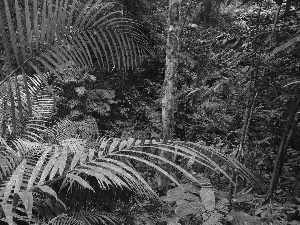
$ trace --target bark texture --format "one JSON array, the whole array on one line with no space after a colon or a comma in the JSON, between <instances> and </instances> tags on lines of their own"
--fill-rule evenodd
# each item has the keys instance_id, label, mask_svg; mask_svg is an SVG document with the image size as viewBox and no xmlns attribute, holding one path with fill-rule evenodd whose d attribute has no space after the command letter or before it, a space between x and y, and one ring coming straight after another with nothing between
<instances>
[{"instance_id":1,"label":"bark texture","mask_svg":"<svg viewBox=\"0 0 300 225\"><path fill-rule=\"evenodd\" d=\"M166 54L165 77L163 87L162 112L163 140L166 141L172 138L173 129L174 113L174 97L176 89L177 68L178 64L179 52L179 41L180 27L179 20L180 0L169 0L168 29L167 43L166 50Z\"/></svg>"},{"instance_id":2,"label":"bark texture","mask_svg":"<svg viewBox=\"0 0 300 225\"><path fill-rule=\"evenodd\" d=\"M165 142L172 139L172 136L174 128L174 106L176 86L177 73L177 69L179 56L179 47L180 25L180 6L181 0L169 0L168 25L168 31L166 51L165 77L163 85L162 110L162 137ZM168 178L161 174L158 181L158 185L162 188L164 193L168 190L169 182ZM168 159L172 160L171 155L161 150L160 156ZM169 173L171 172L168 165L161 166Z\"/></svg>"}]
</instances>

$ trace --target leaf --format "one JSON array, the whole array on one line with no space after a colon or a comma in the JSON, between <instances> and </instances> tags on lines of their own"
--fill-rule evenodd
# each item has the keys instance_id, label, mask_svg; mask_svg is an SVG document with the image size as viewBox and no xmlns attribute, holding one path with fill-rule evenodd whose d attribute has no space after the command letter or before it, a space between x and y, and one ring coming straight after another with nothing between
<instances>
[{"instance_id":1,"label":"leaf","mask_svg":"<svg viewBox=\"0 0 300 225\"><path fill-rule=\"evenodd\" d=\"M206 210L211 211L213 211L215 207L215 196L213 191L212 188L210 188L202 187L200 190L200 194L201 200L204 205Z\"/></svg>"},{"instance_id":2,"label":"leaf","mask_svg":"<svg viewBox=\"0 0 300 225\"><path fill-rule=\"evenodd\" d=\"M55 191L49 186L47 185L39 185L41 186L36 186L37 188L44 192L49 194L53 196L57 199L57 195Z\"/></svg>"},{"instance_id":3,"label":"leaf","mask_svg":"<svg viewBox=\"0 0 300 225\"><path fill-rule=\"evenodd\" d=\"M121 140L117 138L116 137L110 145L110 147L108 153L109 154L116 150L118 145L119 145L120 141Z\"/></svg>"},{"instance_id":4,"label":"leaf","mask_svg":"<svg viewBox=\"0 0 300 225\"><path fill-rule=\"evenodd\" d=\"M241 37L233 44L232 49L235 50L236 50L242 46L244 42L244 37Z\"/></svg>"},{"instance_id":5,"label":"leaf","mask_svg":"<svg viewBox=\"0 0 300 225\"><path fill-rule=\"evenodd\" d=\"M26 212L29 218L30 219L31 219L33 206L33 197L32 192L24 191L23 192L19 192L18 194L20 197L25 207Z\"/></svg>"},{"instance_id":6,"label":"leaf","mask_svg":"<svg viewBox=\"0 0 300 225\"><path fill-rule=\"evenodd\" d=\"M84 152L84 148L82 147L80 148L77 150L76 149L75 155L72 160L70 168L70 170L73 170L82 157Z\"/></svg>"},{"instance_id":7,"label":"leaf","mask_svg":"<svg viewBox=\"0 0 300 225\"><path fill-rule=\"evenodd\" d=\"M13 208L12 204L1 204L3 210L5 215L6 221L9 225L14 225L13 218L13 211L12 213Z\"/></svg>"},{"instance_id":8,"label":"leaf","mask_svg":"<svg viewBox=\"0 0 300 225\"><path fill-rule=\"evenodd\" d=\"M173 189L171 189L167 191L167 196L165 196L161 197L162 200L168 202L172 202L180 200L183 196L185 192L185 190L179 187Z\"/></svg>"},{"instance_id":9,"label":"leaf","mask_svg":"<svg viewBox=\"0 0 300 225\"><path fill-rule=\"evenodd\" d=\"M233 201L238 203L247 202L254 200L256 198L251 194L238 194L237 193L236 198L233 199Z\"/></svg>"},{"instance_id":10,"label":"leaf","mask_svg":"<svg viewBox=\"0 0 300 225\"><path fill-rule=\"evenodd\" d=\"M15 185L14 192L14 193L18 193L19 192L22 181L26 163L27 163L26 159L24 159L17 167L11 177L9 181L10 182L7 182L3 190L2 204L6 204L13 188Z\"/></svg>"},{"instance_id":11,"label":"leaf","mask_svg":"<svg viewBox=\"0 0 300 225\"><path fill-rule=\"evenodd\" d=\"M115 96L115 92L116 91L112 90L99 89L98 88L97 93L103 97L104 98L109 99L113 99Z\"/></svg>"},{"instance_id":12,"label":"leaf","mask_svg":"<svg viewBox=\"0 0 300 225\"><path fill-rule=\"evenodd\" d=\"M202 214L202 213L204 210L204 206L200 201L196 201L188 202L190 201L185 201L185 202L178 205L175 209L175 214L180 217L184 217L188 215L193 215Z\"/></svg>"},{"instance_id":13,"label":"leaf","mask_svg":"<svg viewBox=\"0 0 300 225\"><path fill-rule=\"evenodd\" d=\"M133 147L132 146L135 140L134 138L129 138L127 144L127 148Z\"/></svg>"},{"instance_id":14,"label":"leaf","mask_svg":"<svg viewBox=\"0 0 300 225\"><path fill-rule=\"evenodd\" d=\"M125 140L121 141L121 142L119 146L119 150L121 150L127 147L127 143L128 144L126 140Z\"/></svg>"},{"instance_id":15,"label":"leaf","mask_svg":"<svg viewBox=\"0 0 300 225\"><path fill-rule=\"evenodd\" d=\"M45 149L42 155L36 163L35 167L34 168L31 173L30 179L28 180L27 189L26 189L27 191L32 188L38 175L39 174L42 167L45 161L46 157L51 149L50 147L49 147Z\"/></svg>"},{"instance_id":16,"label":"leaf","mask_svg":"<svg viewBox=\"0 0 300 225\"><path fill-rule=\"evenodd\" d=\"M251 216L249 214L242 212L231 212L231 214L233 217L233 219L232 224L235 225L257 225L261 223L257 220L257 218L253 216Z\"/></svg>"},{"instance_id":17,"label":"leaf","mask_svg":"<svg viewBox=\"0 0 300 225\"><path fill-rule=\"evenodd\" d=\"M89 189L93 191L94 192L95 192L93 188L83 179L81 177L71 173L69 174L68 174L65 176L71 180L71 181L75 181L74 180L78 182L78 183L84 187Z\"/></svg>"},{"instance_id":18,"label":"leaf","mask_svg":"<svg viewBox=\"0 0 300 225\"><path fill-rule=\"evenodd\" d=\"M95 155L95 150L96 152L95 148L89 148L88 158L90 162L91 161L92 161Z\"/></svg>"},{"instance_id":19,"label":"leaf","mask_svg":"<svg viewBox=\"0 0 300 225\"><path fill-rule=\"evenodd\" d=\"M275 48L270 54L265 57L265 60L269 60L270 59L278 53L287 49L293 45L297 42L299 42L300 40L300 35L298 35L295 37L290 39L290 40L283 44L278 47Z\"/></svg>"}]
</instances>

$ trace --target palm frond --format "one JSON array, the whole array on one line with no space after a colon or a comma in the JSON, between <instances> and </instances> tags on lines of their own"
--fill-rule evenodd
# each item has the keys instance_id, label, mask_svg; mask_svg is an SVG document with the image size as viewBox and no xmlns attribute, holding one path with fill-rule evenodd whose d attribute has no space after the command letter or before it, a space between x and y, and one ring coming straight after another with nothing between
<instances>
[{"instance_id":1,"label":"palm frond","mask_svg":"<svg viewBox=\"0 0 300 225\"><path fill-rule=\"evenodd\" d=\"M100 211L96 209L91 209L87 210L84 210L86 211L81 210L77 212L73 212L68 214L69 215L61 215L54 218L47 224L49 225L70 224L78 224L91 225L102 224L106 225L120 224L121 220L120 218L119 218L115 215L111 213L107 213Z\"/></svg>"},{"instance_id":2,"label":"palm frond","mask_svg":"<svg viewBox=\"0 0 300 225\"><path fill-rule=\"evenodd\" d=\"M0 98L0 113L3 117L2 121L2 125L3 127L0 133L5 137L9 134L13 133L13 129L10 128L14 126L12 123L15 123L17 130L17 136L33 141L42 141L42 134L45 129L45 125L49 118L54 114L55 110L55 101L53 96L47 91L49 89L45 85L41 78L36 75L28 78L27 85L29 92L31 96L31 103L30 107L29 107L25 92L25 87L23 79L21 75L17 76L19 85L22 109L23 121L27 123L23 124L23 126L19 117L17 117L14 121L12 111L19 115L21 113L17 108L13 110L12 104L4 103L11 97L6 94L6 89L4 88L4 93L3 98ZM9 79L9 83L11 83L10 88L14 104L17 104L16 99L17 94L15 85L12 79ZM47 79L46 78L43 74L43 79ZM9 131L5 131L8 127ZM3 123L3 121L4 120L7 122Z\"/></svg>"},{"instance_id":3,"label":"palm frond","mask_svg":"<svg viewBox=\"0 0 300 225\"><path fill-rule=\"evenodd\" d=\"M16 168L17 165L20 161L20 155L7 144L5 140L0 137L0 181L4 181L6 178L6 177L10 176L12 171ZM0 195L1 197L1 192Z\"/></svg>"},{"instance_id":4,"label":"palm frond","mask_svg":"<svg viewBox=\"0 0 300 225\"><path fill-rule=\"evenodd\" d=\"M216 172L220 172L224 174L230 180L230 176L222 168L226 167L226 169L236 170L240 175L253 185L257 183L257 179L248 171L246 167L242 165L239 161L234 158L224 154L219 151L219 150L212 147L204 146L199 144L189 143L178 141L169 141L166 145L162 141L152 140L143 140L135 139L131 138L127 140L108 138L102 138L98 140L101 151L103 155L116 154L122 154L122 152L136 152L126 149L134 147L138 149L143 148L135 153L151 155L143 150L155 151L155 148L164 150L173 154L174 158L178 156L182 157L186 159L193 159L194 163L202 165ZM158 158L155 155L154 158Z\"/></svg>"},{"instance_id":5,"label":"palm frond","mask_svg":"<svg viewBox=\"0 0 300 225\"><path fill-rule=\"evenodd\" d=\"M105 188L105 186L118 186L127 188L131 190L135 190L148 196L155 196L155 194L150 187L138 173L128 166L117 161L104 157L86 157L92 152L84 144L84 142L75 146L73 142L65 142L64 145L55 145L51 146L45 145L36 145L36 148L31 150L16 168L1 190L2 195L1 200L2 207L13 204L14 194L29 193L35 190L36 187L40 187L43 185L49 184L56 180L63 180L61 188L67 187L71 188L76 183L85 188L93 189L86 179L87 176L95 178L101 188ZM6 217L10 219L12 211L6 210Z\"/></svg>"},{"instance_id":6,"label":"palm frond","mask_svg":"<svg viewBox=\"0 0 300 225\"><path fill-rule=\"evenodd\" d=\"M22 4L17 0L13 4L9 4L9 0L4 0L0 4L5 10L5 14L0 16L0 30L2 39L0 45L5 51L6 68L0 68L5 77L0 83L1 90L5 85L7 99L10 99L13 132L15 135L18 131L16 120L19 118L21 127L25 124L24 110L29 112L30 117L32 114L32 97L29 90L29 85L28 76L37 73L46 84L46 80L42 78L45 71L49 71L58 77L65 72L63 66L67 63L71 63L83 68L92 68L96 63L100 67L106 69L123 69L127 70L140 64L141 62L150 51L145 36L136 28L136 24L130 19L124 17L121 11L117 11L112 2L103 2L99 0L93 0L80 8L77 8L76 0L68 0L58 1L46 0L41 4L34 0L25 0ZM27 106L22 105L22 93L24 93ZM20 82L18 73L22 78L25 87L21 88Z\"/></svg>"},{"instance_id":7,"label":"palm frond","mask_svg":"<svg viewBox=\"0 0 300 225\"><path fill-rule=\"evenodd\" d=\"M96 141L95 145L90 150L89 157L93 159L93 154L97 154L99 156L107 156L117 154L122 154L124 158L132 158L129 153L135 153L139 155L147 155L152 154L154 159L165 160L154 155L155 149L162 149L173 154L174 157L179 156L185 159L193 159L194 163L202 165L216 172L221 172L230 180L229 172L236 170L240 176L247 180L252 185L257 184L257 180L239 161L232 157L221 152L215 148L193 143L188 143L177 141L171 141L165 145L162 141L150 140L142 140L130 138L127 140L116 138L108 138L102 137ZM54 133L53 137L57 140L61 140L65 138L77 137L80 132L80 137L85 139L92 136L95 137L97 133L90 134L91 131L96 131L97 124L93 118L88 117L87 119L77 122L66 119L50 130L48 133ZM66 132L62 134L58 133L62 130ZM133 147L134 150L127 150ZM147 152L150 147L151 151L147 153ZM178 167L174 163L172 166ZM70 142L73 139L69 139ZM136 150L140 149L139 152Z\"/></svg>"},{"instance_id":8,"label":"palm frond","mask_svg":"<svg viewBox=\"0 0 300 225\"><path fill-rule=\"evenodd\" d=\"M39 217L44 219L47 221L49 221L54 218L60 215L67 213L67 209L64 203L57 198L57 199L50 198L49 195L43 195L35 193L34 192L33 212L36 212Z\"/></svg>"},{"instance_id":9,"label":"palm frond","mask_svg":"<svg viewBox=\"0 0 300 225\"><path fill-rule=\"evenodd\" d=\"M0 202L7 219L13 217L12 211L15 207L14 202L16 194L21 197L22 202L27 204L26 212L32 213L32 207L27 199L31 199L31 193L38 189L46 192L56 197L55 191L47 189L47 185L59 184L60 190L76 191L76 193L91 193L99 189L105 190L112 186L126 189L144 196L156 198L156 195L150 186L128 161L135 161L146 165L153 168L166 176L174 182L180 187L180 185L173 176L161 168L162 164L156 164L152 160L168 164L176 170L181 172L190 179L201 186L201 182L185 170L168 159L161 157L156 154L157 150L171 153L174 157L179 156L204 166L212 170L223 174L230 180L226 167L235 170L252 184L255 182L255 178L237 161L217 151L216 149L191 143L173 142L164 143L159 141L130 139L126 140L115 138L100 138L95 141L95 138L89 139L77 139L76 136L84 137L89 134L91 127L95 129L96 124L94 119L90 118L86 118L83 122L79 121L64 120L56 126L49 130L53 138L58 140L50 144L48 143L33 143L27 140L18 139L12 141L12 144L22 158L18 165L14 165L14 169L6 177L5 186L0 188L2 196ZM62 135L60 131L71 126L67 136ZM62 139L67 137L72 137L68 139Z\"/></svg>"}]
</instances>

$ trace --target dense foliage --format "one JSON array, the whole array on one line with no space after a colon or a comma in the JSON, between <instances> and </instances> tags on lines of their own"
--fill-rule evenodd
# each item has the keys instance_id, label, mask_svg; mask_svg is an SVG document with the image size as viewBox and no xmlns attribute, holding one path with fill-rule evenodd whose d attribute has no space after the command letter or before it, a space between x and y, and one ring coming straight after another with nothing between
<instances>
[{"instance_id":1,"label":"dense foliage","mask_svg":"<svg viewBox=\"0 0 300 225\"><path fill-rule=\"evenodd\" d=\"M31 0L19 1L0 0L0 218L3 224L166 224L170 225L189 224L300 224L300 76L300 26L299 0L280 1L264 0L254 1L182 0L180 7L180 33L174 109L173 133L170 141L162 140L162 99L164 87L168 30L168 5L166 1L156 0L120 0L116 2L97 0L47 0L43 1ZM166 183L158 177L163 175L170 181Z\"/></svg>"}]
</instances>

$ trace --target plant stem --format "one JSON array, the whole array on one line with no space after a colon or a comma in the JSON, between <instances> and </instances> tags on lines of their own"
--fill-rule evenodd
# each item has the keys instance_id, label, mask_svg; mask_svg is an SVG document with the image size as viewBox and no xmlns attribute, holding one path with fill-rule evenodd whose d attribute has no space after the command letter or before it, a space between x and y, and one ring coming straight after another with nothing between
<instances>
[{"instance_id":1,"label":"plant stem","mask_svg":"<svg viewBox=\"0 0 300 225\"><path fill-rule=\"evenodd\" d=\"M284 164L284 159L287 151L288 145L291 139L296 126L297 126L299 118L299 115L296 115L298 110L300 106L300 99L299 97L291 113L288 121L286 125L284 133L278 151L272 175L272 180L271 178L270 186L265 198L265 202L269 200L272 196L275 189L277 185L280 174Z\"/></svg>"}]
</instances>

